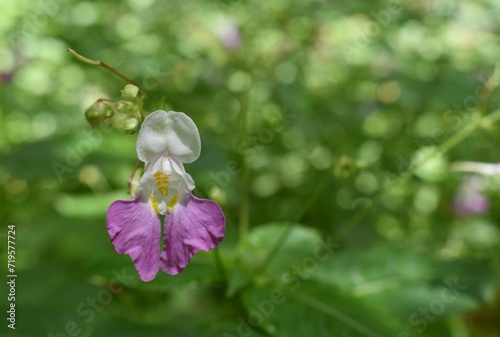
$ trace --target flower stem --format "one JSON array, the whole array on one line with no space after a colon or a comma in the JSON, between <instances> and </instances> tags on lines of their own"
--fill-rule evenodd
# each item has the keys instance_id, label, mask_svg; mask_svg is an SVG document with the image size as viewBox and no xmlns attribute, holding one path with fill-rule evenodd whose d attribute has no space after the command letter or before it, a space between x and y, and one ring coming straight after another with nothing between
<instances>
[{"instance_id":1,"label":"flower stem","mask_svg":"<svg viewBox=\"0 0 500 337\"><path fill-rule=\"evenodd\" d=\"M83 56L79 54L72 49L70 48L65 49L73 56L80 61L89 64L93 65L100 66L111 72L122 79L129 83L134 85L140 89L147 97L150 101L153 101L152 98L149 93L148 93L134 81L128 78L105 63L97 60L93 60Z\"/></svg>"},{"instance_id":2,"label":"flower stem","mask_svg":"<svg viewBox=\"0 0 500 337\"><path fill-rule=\"evenodd\" d=\"M480 114L484 114L487 105L488 99L493 91L495 90L498 85L499 84L498 79L500 76L500 63L497 63L494 69L492 74L484 84L480 94L479 95L480 100L479 101L478 110L482 113Z\"/></svg>"},{"instance_id":3,"label":"flower stem","mask_svg":"<svg viewBox=\"0 0 500 337\"><path fill-rule=\"evenodd\" d=\"M250 204L249 195L250 173L246 164L243 169L242 186L242 202L240 208L240 239L245 240L248 234L249 228L249 208Z\"/></svg>"},{"instance_id":4,"label":"flower stem","mask_svg":"<svg viewBox=\"0 0 500 337\"><path fill-rule=\"evenodd\" d=\"M227 274L223 263L220 255L219 250L221 248L215 247L217 248L213 249L213 254L215 261L215 263L223 281L227 281Z\"/></svg>"},{"instance_id":5,"label":"flower stem","mask_svg":"<svg viewBox=\"0 0 500 337\"><path fill-rule=\"evenodd\" d=\"M240 243L245 241L248 234L249 228L249 217L250 199L249 201L250 172L247 161L245 156L243 154L242 161L242 178L241 182L242 186L242 198L239 213L239 237ZM242 128L246 138L248 135L248 97L244 97L241 99L242 119Z\"/></svg>"}]
</instances>

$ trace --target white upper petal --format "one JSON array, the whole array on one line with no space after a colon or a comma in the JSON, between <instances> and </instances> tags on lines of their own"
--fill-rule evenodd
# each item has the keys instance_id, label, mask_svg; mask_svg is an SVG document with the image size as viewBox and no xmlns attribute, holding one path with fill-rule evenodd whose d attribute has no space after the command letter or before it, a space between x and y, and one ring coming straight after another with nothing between
<instances>
[{"instance_id":1,"label":"white upper petal","mask_svg":"<svg viewBox=\"0 0 500 337\"><path fill-rule=\"evenodd\" d=\"M175 159L182 163L190 163L194 161L199 157L201 149L200 135L196 126L192 119L185 114L181 112L157 110L146 117L139 132L137 140L137 154L139 159L145 163L149 163L153 162L163 154Z\"/></svg>"}]
</instances>

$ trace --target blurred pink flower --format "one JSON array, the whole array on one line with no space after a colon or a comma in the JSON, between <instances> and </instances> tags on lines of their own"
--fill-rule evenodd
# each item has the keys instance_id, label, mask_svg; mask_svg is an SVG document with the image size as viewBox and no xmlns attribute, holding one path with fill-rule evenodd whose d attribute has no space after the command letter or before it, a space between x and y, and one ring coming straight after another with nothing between
<instances>
[{"instance_id":1,"label":"blurred pink flower","mask_svg":"<svg viewBox=\"0 0 500 337\"><path fill-rule=\"evenodd\" d=\"M224 22L221 26L218 32L219 38L225 47L233 51L237 50L240 46L242 41L240 30L236 24L229 22Z\"/></svg>"},{"instance_id":2,"label":"blurred pink flower","mask_svg":"<svg viewBox=\"0 0 500 337\"><path fill-rule=\"evenodd\" d=\"M461 216L465 216L473 214L481 214L487 212L490 207L490 203L487 197L482 193L483 189L481 177L477 176L470 176L463 181L453 201L453 210L456 215Z\"/></svg>"}]
</instances>

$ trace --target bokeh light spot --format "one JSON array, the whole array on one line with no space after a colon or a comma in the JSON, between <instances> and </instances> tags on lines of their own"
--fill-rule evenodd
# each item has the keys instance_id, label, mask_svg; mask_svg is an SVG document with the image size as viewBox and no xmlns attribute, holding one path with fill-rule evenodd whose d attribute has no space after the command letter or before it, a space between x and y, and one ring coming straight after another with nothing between
<instances>
[{"instance_id":1,"label":"bokeh light spot","mask_svg":"<svg viewBox=\"0 0 500 337\"><path fill-rule=\"evenodd\" d=\"M97 8L96 10L96 5L88 2L83 2L75 5L73 9L72 14L73 22L78 25L84 26L88 26L93 24L97 21L98 15Z\"/></svg>"},{"instance_id":2,"label":"bokeh light spot","mask_svg":"<svg viewBox=\"0 0 500 337\"><path fill-rule=\"evenodd\" d=\"M249 89L252 83L252 81L250 75L245 72L241 71L236 71L229 77L228 82L228 87L231 91L236 92L243 92Z\"/></svg>"},{"instance_id":3,"label":"bokeh light spot","mask_svg":"<svg viewBox=\"0 0 500 337\"><path fill-rule=\"evenodd\" d=\"M400 96L401 92L400 84L396 81L388 81L379 85L378 90L378 97L381 102L386 103L392 103L398 100Z\"/></svg>"},{"instance_id":4,"label":"bokeh light spot","mask_svg":"<svg viewBox=\"0 0 500 337\"><path fill-rule=\"evenodd\" d=\"M356 178L355 183L357 190L363 193L367 194L371 194L377 190L378 186L378 181L376 177L373 173L365 171L359 174Z\"/></svg>"},{"instance_id":5,"label":"bokeh light spot","mask_svg":"<svg viewBox=\"0 0 500 337\"><path fill-rule=\"evenodd\" d=\"M277 66L275 72L278 78L282 83L286 84L290 84L295 80L297 73L297 68L293 63L289 62L284 62L286 63L282 63Z\"/></svg>"}]
</instances>

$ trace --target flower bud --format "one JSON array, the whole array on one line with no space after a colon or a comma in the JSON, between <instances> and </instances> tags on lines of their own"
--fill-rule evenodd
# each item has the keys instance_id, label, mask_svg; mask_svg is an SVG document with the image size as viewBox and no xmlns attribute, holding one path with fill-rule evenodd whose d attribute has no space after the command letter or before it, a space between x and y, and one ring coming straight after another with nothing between
<instances>
[{"instance_id":1,"label":"flower bud","mask_svg":"<svg viewBox=\"0 0 500 337\"><path fill-rule=\"evenodd\" d=\"M338 179L342 180L347 179L351 177L355 174L358 169L358 165L357 164L354 160L349 157L345 155L341 155L340 157L335 160L333 167L333 175Z\"/></svg>"},{"instance_id":2,"label":"flower bud","mask_svg":"<svg viewBox=\"0 0 500 337\"><path fill-rule=\"evenodd\" d=\"M136 86L131 84L127 84L121 92L121 96L123 100L128 101L133 101L137 96L139 92L139 88Z\"/></svg>"},{"instance_id":3,"label":"flower bud","mask_svg":"<svg viewBox=\"0 0 500 337\"><path fill-rule=\"evenodd\" d=\"M135 105L131 102L122 100L122 101L117 102L116 107L116 109L122 112L128 113L132 113L132 111L135 107Z\"/></svg>"},{"instance_id":4,"label":"flower bud","mask_svg":"<svg viewBox=\"0 0 500 337\"><path fill-rule=\"evenodd\" d=\"M98 126L103 121L108 118L112 116L113 114L112 110L103 102L101 101L96 101L94 104L85 111L85 116L90 125L94 128Z\"/></svg>"},{"instance_id":5,"label":"flower bud","mask_svg":"<svg viewBox=\"0 0 500 337\"><path fill-rule=\"evenodd\" d=\"M130 178L128 183L129 193L130 193L132 198L136 198L139 194L140 190L140 179L142 175L143 171L142 169L138 168L134 171L134 172L132 176Z\"/></svg>"},{"instance_id":6,"label":"flower bud","mask_svg":"<svg viewBox=\"0 0 500 337\"><path fill-rule=\"evenodd\" d=\"M133 134L137 129L139 125L137 118L133 117L125 120L122 124L121 129L127 134Z\"/></svg>"}]
</instances>

